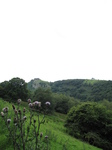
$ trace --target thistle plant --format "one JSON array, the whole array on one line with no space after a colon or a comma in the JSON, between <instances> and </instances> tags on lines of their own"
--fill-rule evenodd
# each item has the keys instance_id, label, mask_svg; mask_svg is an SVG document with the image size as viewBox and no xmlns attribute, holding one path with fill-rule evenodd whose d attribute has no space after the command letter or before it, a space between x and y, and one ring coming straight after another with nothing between
<instances>
[{"instance_id":1,"label":"thistle plant","mask_svg":"<svg viewBox=\"0 0 112 150\"><path fill-rule=\"evenodd\" d=\"M46 150L50 149L48 147L48 137L47 135L43 136L43 134L44 133L40 132L40 128L41 124L44 124L45 120L45 112L40 120L40 112L39 114L41 107L41 102L36 101L32 103L31 104L31 99L28 99L29 111L31 113L27 113L28 111L25 107L22 109L20 109L21 99L18 99L17 102L17 109L14 104L13 106L12 104L12 113L10 116L9 112L9 108L7 107L3 108L2 113L1 111L1 116L3 119L8 132L8 138L10 138L12 142L14 150L39 150L41 149ZM47 105L50 105L50 102L46 102L45 104L47 108ZM37 116L36 118L34 114L37 114ZM47 142L44 142L45 141Z\"/></svg>"}]
</instances>

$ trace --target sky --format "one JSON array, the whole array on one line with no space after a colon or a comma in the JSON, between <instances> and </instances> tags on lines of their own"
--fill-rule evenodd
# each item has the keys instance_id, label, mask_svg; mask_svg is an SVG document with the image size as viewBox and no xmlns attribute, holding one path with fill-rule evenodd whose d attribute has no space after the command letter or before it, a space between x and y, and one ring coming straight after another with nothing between
<instances>
[{"instance_id":1,"label":"sky","mask_svg":"<svg viewBox=\"0 0 112 150\"><path fill-rule=\"evenodd\" d=\"M42 80L52 82L60 80L73 79L89 79L93 78L101 80L112 80L112 0L48 0L18 0L20 1L12 0L1 0L0 3L0 82L11 79L15 77L18 77L23 79L27 82L35 78L39 78Z\"/></svg>"}]
</instances>

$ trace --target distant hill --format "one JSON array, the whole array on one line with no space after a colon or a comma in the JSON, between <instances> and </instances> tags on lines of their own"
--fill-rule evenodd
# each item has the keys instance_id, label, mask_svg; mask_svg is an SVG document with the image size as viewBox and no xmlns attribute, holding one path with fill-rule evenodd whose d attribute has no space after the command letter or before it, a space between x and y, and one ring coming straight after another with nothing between
<instances>
[{"instance_id":1,"label":"distant hill","mask_svg":"<svg viewBox=\"0 0 112 150\"><path fill-rule=\"evenodd\" d=\"M60 81L52 82L43 81L37 78L38 79L31 80L28 84L28 89L33 90L33 91L38 88L40 87L47 88L51 88L51 91L57 93L62 93L73 97L79 99L83 101L99 101L105 99L112 101L112 81L99 80L91 79L92 80L84 79L72 79L64 80Z\"/></svg>"},{"instance_id":2,"label":"distant hill","mask_svg":"<svg viewBox=\"0 0 112 150\"><path fill-rule=\"evenodd\" d=\"M36 78L34 79L33 79L29 82L28 82L27 86L28 84L28 89L32 91L33 91L38 88L40 87L45 88L50 88L50 86L49 82L45 81L40 80L42 79Z\"/></svg>"}]
</instances>

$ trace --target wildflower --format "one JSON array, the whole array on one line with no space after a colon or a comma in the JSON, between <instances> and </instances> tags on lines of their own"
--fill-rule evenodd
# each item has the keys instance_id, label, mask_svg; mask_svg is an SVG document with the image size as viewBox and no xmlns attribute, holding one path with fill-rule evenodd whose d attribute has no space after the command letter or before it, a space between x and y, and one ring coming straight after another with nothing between
<instances>
[{"instance_id":1,"label":"wildflower","mask_svg":"<svg viewBox=\"0 0 112 150\"><path fill-rule=\"evenodd\" d=\"M21 103L21 99L19 99L17 101L19 105Z\"/></svg>"},{"instance_id":2,"label":"wildflower","mask_svg":"<svg viewBox=\"0 0 112 150\"><path fill-rule=\"evenodd\" d=\"M23 119L24 122L26 120L26 116L24 116Z\"/></svg>"},{"instance_id":3,"label":"wildflower","mask_svg":"<svg viewBox=\"0 0 112 150\"><path fill-rule=\"evenodd\" d=\"M35 106L36 106L40 103L37 101L34 102Z\"/></svg>"},{"instance_id":4,"label":"wildflower","mask_svg":"<svg viewBox=\"0 0 112 150\"><path fill-rule=\"evenodd\" d=\"M48 136L46 134L45 138L47 141Z\"/></svg>"},{"instance_id":5,"label":"wildflower","mask_svg":"<svg viewBox=\"0 0 112 150\"><path fill-rule=\"evenodd\" d=\"M31 103L31 99L26 100L29 102L27 103Z\"/></svg>"},{"instance_id":6,"label":"wildflower","mask_svg":"<svg viewBox=\"0 0 112 150\"><path fill-rule=\"evenodd\" d=\"M4 117L4 113L2 112L1 111L1 116Z\"/></svg>"},{"instance_id":7,"label":"wildflower","mask_svg":"<svg viewBox=\"0 0 112 150\"><path fill-rule=\"evenodd\" d=\"M11 120L12 119L7 119L7 123L10 124Z\"/></svg>"},{"instance_id":8,"label":"wildflower","mask_svg":"<svg viewBox=\"0 0 112 150\"><path fill-rule=\"evenodd\" d=\"M29 107L32 107L33 106L32 103L29 103Z\"/></svg>"},{"instance_id":9,"label":"wildflower","mask_svg":"<svg viewBox=\"0 0 112 150\"><path fill-rule=\"evenodd\" d=\"M5 113L9 111L7 110L10 108L6 107L4 108L3 109L4 114Z\"/></svg>"},{"instance_id":10,"label":"wildflower","mask_svg":"<svg viewBox=\"0 0 112 150\"><path fill-rule=\"evenodd\" d=\"M48 105L52 104L51 103L47 101L45 104Z\"/></svg>"}]
</instances>

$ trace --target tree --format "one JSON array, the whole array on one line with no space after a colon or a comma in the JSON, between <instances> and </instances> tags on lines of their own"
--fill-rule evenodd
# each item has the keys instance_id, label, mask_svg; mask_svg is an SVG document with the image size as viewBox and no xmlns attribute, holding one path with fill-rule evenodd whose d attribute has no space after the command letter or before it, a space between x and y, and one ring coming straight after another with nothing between
<instances>
[{"instance_id":1,"label":"tree","mask_svg":"<svg viewBox=\"0 0 112 150\"><path fill-rule=\"evenodd\" d=\"M16 99L20 98L24 101L28 98L29 94L29 92L27 88L27 85L23 79L18 78L14 78L8 81L6 81L0 84L2 88L2 91L0 93L2 93L1 96L2 98L11 99L13 101L18 100Z\"/></svg>"},{"instance_id":2,"label":"tree","mask_svg":"<svg viewBox=\"0 0 112 150\"><path fill-rule=\"evenodd\" d=\"M96 103L88 102L90 103L85 103L77 107L72 107L68 114L65 126L67 127L69 133L74 136L78 138L80 138L84 140L89 142L89 143L97 146L102 148L106 148L106 150L108 146L109 147L108 150L109 150L110 146L112 150L112 141L110 137L110 132L112 135L112 112L108 111L105 107Z\"/></svg>"}]
</instances>

